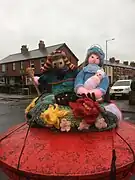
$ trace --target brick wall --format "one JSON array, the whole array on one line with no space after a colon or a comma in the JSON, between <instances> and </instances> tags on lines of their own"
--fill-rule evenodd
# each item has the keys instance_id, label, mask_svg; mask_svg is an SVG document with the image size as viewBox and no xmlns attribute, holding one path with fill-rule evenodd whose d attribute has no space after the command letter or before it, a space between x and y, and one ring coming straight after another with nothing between
<instances>
[{"instance_id":1,"label":"brick wall","mask_svg":"<svg viewBox=\"0 0 135 180\"><path fill-rule=\"evenodd\" d=\"M6 74L5 72L6 76L20 76L21 63L19 62L14 62L15 64L15 70L13 70L13 63L7 63L6 66ZM23 61L23 65L24 69L27 69L25 68L29 66L29 61Z\"/></svg>"},{"instance_id":2,"label":"brick wall","mask_svg":"<svg viewBox=\"0 0 135 180\"><path fill-rule=\"evenodd\" d=\"M20 76L21 64L21 62L14 62L15 64L15 70L13 70L13 62L11 63L6 63L6 73L5 71L6 76ZM36 74L40 74L40 59L35 59L31 61L34 61L35 72ZM26 68L30 66L30 60L21 61L23 62L23 69L25 73ZM0 64L0 73L2 73L2 64Z\"/></svg>"},{"instance_id":3,"label":"brick wall","mask_svg":"<svg viewBox=\"0 0 135 180\"><path fill-rule=\"evenodd\" d=\"M5 75L8 76L20 76L21 64L21 62L14 62L16 64L15 66L15 70L13 70L13 61L12 63L7 63L6 66L6 70ZM29 65L30 67L30 61L33 61L34 62L35 74L39 75L40 73L40 69L41 65L40 60L44 58L41 58L37 59L29 60L21 61L23 62L23 66L24 72ZM76 65L78 64L78 60L75 56L66 45L64 45L59 49L62 50L67 54L67 56L72 63ZM0 63L0 73L2 73L2 66ZM46 60L45 57L44 59Z\"/></svg>"}]
</instances>

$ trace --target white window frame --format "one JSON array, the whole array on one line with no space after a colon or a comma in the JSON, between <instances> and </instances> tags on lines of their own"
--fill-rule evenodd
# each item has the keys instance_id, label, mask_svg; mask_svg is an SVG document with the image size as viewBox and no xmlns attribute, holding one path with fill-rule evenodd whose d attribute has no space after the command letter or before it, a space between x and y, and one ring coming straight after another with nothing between
<instances>
[{"instance_id":1,"label":"white window frame","mask_svg":"<svg viewBox=\"0 0 135 180\"><path fill-rule=\"evenodd\" d=\"M6 70L6 64L2 64L2 72L5 72Z\"/></svg>"},{"instance_id":2,"label":"white window frame","mask_svg":"<svg viewBox=\"0 0 135 180\"><path fill-rule=\"evenodd\" d=\"M44 66L45 62L45 59L41 59L40 62L40 68Z\"/></svg>"},{"instance_id":3,"label":"white window frame","mask_svg":"<svg viewBox=\"0 0 135 180\"><path fill-rule=\"evenodd\" d=\"M20 64L20 69L22 70L24 65L23 61L21 61Z\"/></svg>"},{"instance_id":4,"label":"white window frame","mask_svg":"<svg viewBox=\"0 0 135 180\"><path fill-rule=\"evenodd\" d=\"M111 75L111 66L109 66L109 75Z\"/></svg>"},{"instance_id":5,"label":"white window frame","mask_svg":"<svg viewBox=\"0 0 135 180\"><path fill-rule=\"evenodd\" d=\"M107 66L106 67L105 65L104 70L107 75Z\"/></svg>"},{"instance_id":6,"label":"white window frame","mask_svg":"<svg viewBox=\"0 0 135 180\"><path fill-rule=\"evenodd\" d=\"M30 60L30 67L34 69L35 67L34 60Z\"/></svg>"},{"instance_id":7,"label":"white window frame","mask_svg":"<svg viewBox=\"0 0 135 180\"><path fill-rule=\"evenodd\" d=\"M12 64L12 70L15 71L16 69L16 63L14 61Z\"/></svg>"}]
</instances>

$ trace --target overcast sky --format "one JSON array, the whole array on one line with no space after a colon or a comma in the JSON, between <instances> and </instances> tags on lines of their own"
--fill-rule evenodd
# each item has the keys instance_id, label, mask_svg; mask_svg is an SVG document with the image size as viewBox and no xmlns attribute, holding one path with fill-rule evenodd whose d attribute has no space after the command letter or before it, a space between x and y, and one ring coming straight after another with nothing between
<instances>
[{"instance_id":1,"label":"overcast sky","mask_svg":"<svg viewBox=\"0 0 135 180\"><path fill-rule=\"evenodd\" d=\"M115 38L115 40L108 42L108 58L113 56L117 59L126 60L135 60L135 0L4 0L0 0L0 24L1 22L0 31L0 58L4 58L10 54L20 52L20 48L22 44L28 44L29 50L37 48L40 39L45 41L46 46L65 42L69 47L82 62L86 54L87 48L94 44L99 44L105 51L105 41L108 39Z\"/></svg>"}]
</instances>

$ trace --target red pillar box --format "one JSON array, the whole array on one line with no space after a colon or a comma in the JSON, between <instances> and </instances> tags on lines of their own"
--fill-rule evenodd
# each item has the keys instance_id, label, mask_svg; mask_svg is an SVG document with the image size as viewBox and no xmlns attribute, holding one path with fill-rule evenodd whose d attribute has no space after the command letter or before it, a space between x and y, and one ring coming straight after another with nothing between
<instances>
[{"instance_id":1,"label":"red pillar box","mask_svg":"<svg viewBox=\"0 0 135 180\"><path fill-rule=\"evenodd\" d=\"M112 155L112 138L113 136L112 131L96 132L82 133L78 132L74 133L69 133L53 132L48 129L42 128L31 128L28 134L26 141L25 146L24 145L24 141L28 130L28 125L22 124L18 126L11 129L7 132L1 136L0 149L0 165L3 170L12 180L16 180L20 179L24 180L31 179L35 179L39 180L42 179L51 180L55 179L62 180L96 180L100 179L109 180L110 178L110 174ZM130 124L125 122L121 122L120 126L117 130L118 134L115 134L114 143L114 147L116 151L116 172L118 180L128 180L133 172L133 162L134 162L132 149L135 152L135 125ZM130 147L126 144L125 139L129 143ZM22 151L23 145L25 150Z\"/></svg>"}]
</instances>

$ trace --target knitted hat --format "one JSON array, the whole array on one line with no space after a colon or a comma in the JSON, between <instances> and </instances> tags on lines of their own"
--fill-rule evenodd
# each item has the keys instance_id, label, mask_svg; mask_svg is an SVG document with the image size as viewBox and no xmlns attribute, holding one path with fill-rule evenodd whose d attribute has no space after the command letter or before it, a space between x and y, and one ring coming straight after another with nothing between
<instances>
[{"instance_id":1,"label":"knitted hat","mask_svg":"<svg viewBox=\"0 0 135 180\"><path fill-rule=\"evenodd\" d=\"M65 53L65 52L58 50L53 52L49 55L48 55L47 59L44 65L44 72L45 72L51 68L54 68L52 66L52 62L60 59L63 59L65 64L66 65L72 70L76 68L76 66L69 61Z\"/></svg>"},{"instance_id":2,"label":"knitted hat","mask_svg":"<svg viewBox=\"0 0 135 180\"><path fill-rule=\"evenodd\" d=\"M95 45L91 47L87 50L86 60L84 61L86 62L85 65L88 63L88 59L91 54L97 54L99 57L100 61L99 66L101 66L102 67L104 63L105 54L104 53L101 47L99 47L96 45Z\"/></svg>"}]
</instances>

